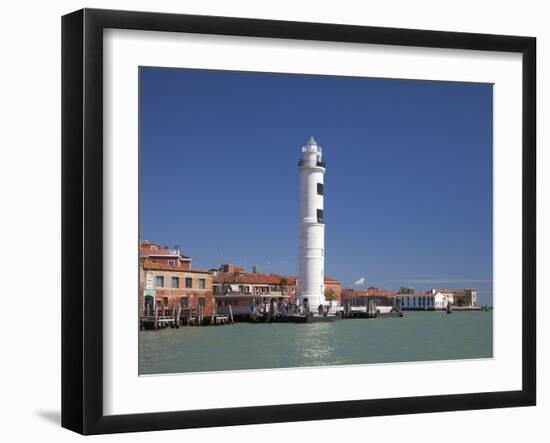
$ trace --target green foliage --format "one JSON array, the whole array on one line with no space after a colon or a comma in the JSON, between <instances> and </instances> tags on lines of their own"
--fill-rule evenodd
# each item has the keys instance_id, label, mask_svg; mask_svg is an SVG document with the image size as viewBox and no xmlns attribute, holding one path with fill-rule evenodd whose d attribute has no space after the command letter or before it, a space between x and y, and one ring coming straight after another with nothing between
<instances>
[{"instance_id":1,"label":"green foliage","mask_svg":"<svg viewBox=\"0 0 550 443\"><path fill-rule=\"evenodd\" d=\"M455 295L454 304L454 305L459 307L463 307L467 305L467 301L465 297L456 297Z\"/></svg>"},{"instance_id":2,"label":"green foliage","mask_svg":"<svg viewBox=\"0 0 550 443\"><path fill-rule=\"evenodd\" d=\"M325 300L330 301L332 301L336 299L336 295L334 289L332 288L325 288L324 294L325 298Z\"/></svg>"}]
</instances>

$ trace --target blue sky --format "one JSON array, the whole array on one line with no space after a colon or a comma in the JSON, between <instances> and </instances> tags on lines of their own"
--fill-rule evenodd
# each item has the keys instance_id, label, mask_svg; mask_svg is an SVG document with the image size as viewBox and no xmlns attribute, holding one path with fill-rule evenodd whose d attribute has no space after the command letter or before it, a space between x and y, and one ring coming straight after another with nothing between
<instances>
[{"instance_id":1,"label":"blue sky","mask_svg":"<svg viewBox=\"0 0 550 443\"><path fill-rule=\"evenodd\" d=\"M353 288L355 281L364 276L366 285L395 289L403 285L422 291L430 287L477 288L482 302L492 302L492 85L482 84L154 68L140 68L140 237L169 246L179 245L184 254L191 256L195 267L211 268L227 261L249 268L256 264L261 272L297 274L299 187L297 164L301 147L312 134L323 148L328 171L325 176L326 274Z\"/></svg>"}]
</instances>

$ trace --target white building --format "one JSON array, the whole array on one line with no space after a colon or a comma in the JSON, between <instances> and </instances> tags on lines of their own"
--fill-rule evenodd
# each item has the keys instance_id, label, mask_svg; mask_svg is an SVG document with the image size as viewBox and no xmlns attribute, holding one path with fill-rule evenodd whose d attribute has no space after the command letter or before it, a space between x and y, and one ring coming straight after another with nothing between
<instances>
[{"instance_id":1,"label":"white building","mask_svg":"<svg viewBox=\"0 0 550 443\"><path fill-rule=\"evenodd\" d=\"M412 293L408 294L396 294L396 300L402 309L407 310L426 310L445 309L447 305L443 306L443 299L440 294L424 293Z\"/></svg>"},{"instance_id":2,"label":"white building","mask_svg":"<svg viewBox=\"0 0 550 443\"><path fill-rule=\"evenodd\" d=\"M299 164L300 178L299 255L299 281L298 304L308 306L310 310L315 311L319 305L326 305L324 294L324 230L324 183L325 165L322 161L322 149L311 136L306 145L302 147Z\"/></svg>"},{"instance_id":3,"label":"white building","mask_svg":"<svg viewBox=\"0 0 550 443\"><path fill-rule=\"evenodd\" d=\"M453 305L454 303L454 293L452 290L444 289L437 289L433 288L428 291L429 293L433 294L440 300L441 300L443 310L444 308L445 310L448 304Z\"/></svg>"},{"instance_id":4,"label":"white building","mask_svg":"<svg viewBox=\"0 0 550 443\"><path fill-rule=\"evenodd\" d=\"M477 306L477 291L474 289L464 289L456 290L444 289L440 289L433 288L428 291L429 292L436 295L443 298L445 305L450 304L454 306L458 306L473 307Z\"/></svg>"},{"instance_id":5,"label":"white building","mask_svg":"<svg viewBox=\"0 0 550 443\"><path fill-rule=\"evenodd\" d=\"M425 293L397 294L396 299L402 309L417 310L446 310L448 305L464 307L475 307L477 303L477 291L473 289L457 290L441 289L431 289Z\"/></svg>"}]
</instances>

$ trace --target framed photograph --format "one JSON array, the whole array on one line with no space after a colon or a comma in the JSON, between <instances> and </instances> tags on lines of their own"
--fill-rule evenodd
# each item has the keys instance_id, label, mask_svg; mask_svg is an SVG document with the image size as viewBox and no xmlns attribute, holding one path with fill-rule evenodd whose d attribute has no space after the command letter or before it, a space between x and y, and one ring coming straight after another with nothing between
<instances>
[{"instance_id":1,"label":"framed photograph","mask_svg":"<svg viewBox=\"0 0 550 443\"><path fill-rule=\"evenodd\" d=\"M83 9L62 17L62 426L83 434L93 434L536 405L536 321L535 38L236 18Z\"/></svg>"}]
</instances>

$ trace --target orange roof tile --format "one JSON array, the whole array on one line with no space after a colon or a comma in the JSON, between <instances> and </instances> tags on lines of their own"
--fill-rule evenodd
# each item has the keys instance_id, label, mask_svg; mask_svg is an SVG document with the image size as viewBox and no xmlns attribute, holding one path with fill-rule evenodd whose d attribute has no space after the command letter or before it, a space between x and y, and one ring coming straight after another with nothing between
<instances>
[{"instance_id":1,"label":"orange roof tile","mask_svg":"<svg viewBox=\"0 0 550 443\"><path fill-rule=\"evenodd\" d=\"M295 280L290 277L274 274L270 274L248 273L243 275L239 275L234 273L219 273L214 276L214 283L241 284L258 284L279 285L284 278L289 285L295 284Z\"/></svg>"},{"instance_id":2,"label":"orange roof tile","mask_svg":"<svg viewBox=\"0 0 550 443\"><path fill-rule=\"evenodd\" d=\"M142 264L144 269L153 270L161 270L181 272L196 273L202 273L211 274L211 272L207 270L197 269L196 268L190 269L186 269L179 267L165 264L145 259L146 260L142 260Z\"/></svg>"}]
</instances>

